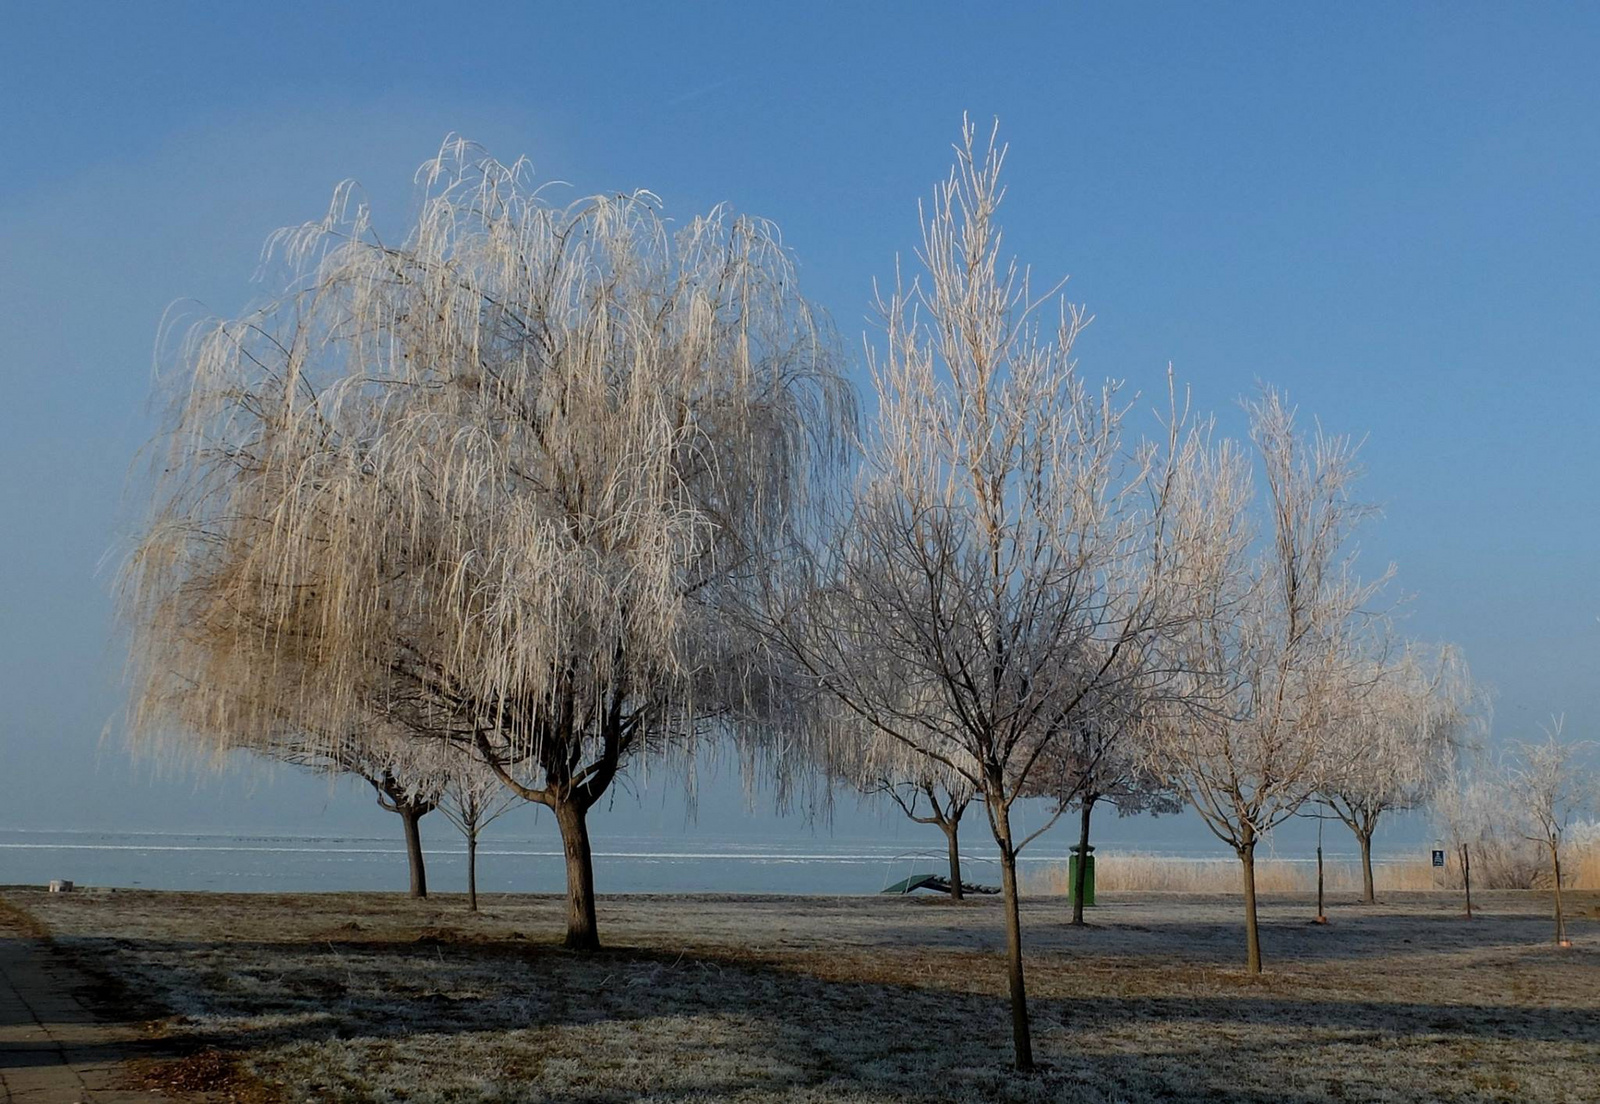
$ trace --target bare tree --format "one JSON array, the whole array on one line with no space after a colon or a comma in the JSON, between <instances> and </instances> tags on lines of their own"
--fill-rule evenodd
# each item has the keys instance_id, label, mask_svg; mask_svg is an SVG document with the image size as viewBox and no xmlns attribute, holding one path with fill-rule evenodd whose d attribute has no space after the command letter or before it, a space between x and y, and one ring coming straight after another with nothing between
<instances>
[{"instance_id":1,"label":"bare tree","mask_svg":"<svg viewBox=\"0 0 1600 1104\"><path fill-rule=\"evenodd\" d=\"M133 730L148 733L177 723L222 747L286 723L313 738L377 716L411 739L472 745L511 790L554 811L567 857L569 947L597 947L587 813L633 756L683 754L708 732L753 748L779 727L758 722L773 700L763 651L741 636L734 612L758 582L853 410L825 335L796 291L792 265L767 224L714 211L671 232L652 195L601 196L559 208L530 183L526 164L504 165L453 139L419 174L423 194L414 226L399 245L380 240L352 186L341 187L326 218L276 239L289 268L287 291L247 317L197 326L179 354L155 510L129 563L123 608L133 628Z\"/></svg>"},{"instance_id":2,"label":"bare tree","mask_svg":"<svg viewBox=\"0 0 1600 1104\"><path fill-rule=\"evenodd\" d=\"M440 806L446 765L455 756L446 744L416 744L403 738L383 722L370 722L333 739L324 734L313 736L292 726L256 733L247 748L259 756L322 773L352 775L365 781L375 793L379 807L401 818L409 872L409 895L414 898L427 898L426 866L420 831L421 818Z\"/></svg>"},{"instance_id":3,"label":"bare tree","mask_svg":"<svg viewBox=\"0 0 1600 1104\"><path fill-rule=\"evenodd\" d=\"M179 683L163 704L175 722L168 732L152 734L170 742L168 748L187 760L208 754L215 766L224 763L226 751L243 750L268 761L283 763L330 776L354 776L372 787L379 806L401 818L408 865L410 897L427 897L426 867L420 832L421 819L440 805L444 774L459 754L443 741L413 742L388 722L374 717L356 721L341 731L311 731L293 722L295 686L262 684L248 689L267 695L257 709L278 719L223 743L194 739L209 714L234 715L251 706L233 699L246 688L215 686L202 696Z\"/></svg>"},{"instance_id":4,"label":"bare tree","mask_svg":"<svg viewBox=\"0 0 1600 1104\"><path fill-rule=\"evenodd\" d=\"M1568 829L1594 806L1594 785L1583 769L1583 759L1592 746L1586 743L1568 742L1563 739L1563 720L1557 717L1547 729L1545 741L1520 743L1512 748L1513 758L1507 772L1510 793L1527 823L1525 835L1546 849L1550 862L1554 902L1554 939L1559 946L1570 946L1566 931L1563 901L1562 845Z\"/></svg>"},{"instance_id":5,"label":"bare tree","mask_svg":"<svg viewBox=\"0 0 1600 1104\"><path fill-rule=\"evenodd\" d=\"M1363 879L1363 900L1370 905L1375 899L1371 852L1373 837L1381 817L1388 811L1416 808L1426 802L1462 749L1477 698L1464 660L1459 651L1447 645L1432 653L1411 645L1392 663L1375 662L1370 682L1354 700L1340 728L1351 745L1344 767L1318 791L1318 801L1332 811L1358 838Z\"/></svg>"},{"instance_id":6,"label":"bare tree","mask_svg":"<svg viewBox=\"0 0 1600 1104\"><path fill-rule=\"evenodd\" d=\"M1036 298L1022 269L1002 261L996 216L1004 151L991 136L986 150L966 123L951 176L935 191L919 254L926 275L880 298L885 344L869 356L880 411L847 515L831 529L832 549L797 588L779 597L775 631L820 690L855 718L833 728L834 739L858 739L867 726L942 770L958 775L980 795L1000 854L1016 1067L1028 1071L1033 1063L1024 981L1016 863L1031 836L1018 835L1010 815L1046 751L1115 684L1148 677L1142 657L1162 627L1159 596L1164 470L1153 449L1124 450L1117 388L1089 389L1076 371L1071 349L1087 319L1063 303L1053 324L1042 323L1039 311L1054 294Z\"/></svg>"},{"instance_id":7,"label":"bare tree","mask_svg":"<svg viewBox=\"0 0 1600 1104\"><path fill-rule=\"evenodd\" d=\"M863 730L860 741L834 740L832 747L834 754L864 753L866 761L852 765L848 773L854 785L864 793L886 795L914 822L938 827L945 837L950 899L957 901L964 900L960 855L959 824L978 792L970 780L974 771L953 771L935 760L913 753L903 744L872 728Z\"/></svg>"},{"instance_id":8,"label":"bare tree","mask_svg":"<svg viewBox=\"0 0 1600 1104\"><path fill-rule=\"evenodd\" d=\"M1083 926L1088 877L1092 814L1097 804L1106 804L1115 809L1119 818L1146 813L1157 816L1181 811L1184 806L1181 796L1150 769L1137 711L1130 711L1108 724L1093 716L1073 728L1063 750L1067 754L1052 761L1041 793L1076 808L1079 815L1078 861L1073 889L1072 925Z\"/></svg>"},{"instance_id":9,"label":"bare tree","mask_svg":"<svg viewBox=\"0 0 1600 1104\"><path fill-rule=\"evenodd\" d=\"M481 831L514 806L521 797L503 785L499 777L464 751L454 758L443 781L439 808L463 835L467 846L467 882L469 911L478 912L477 887L477 850Z\"/></svg>"},{"instance_id":10,"label":"bare tree","mask_svg":"<svg viewBox=\"0 0 1600 1104\"><path fill-rule=\"evenodd\" d=\"M439 807L439 794L430 788L410 785L390 769L386 768L374 776L361 775L375 790L379 807L397 814L402 819L409 871L409 896L416 898L427 898L426 870L419 824L423 816Z\"/></svg>"},{"instance_id":11,"label":"bare tree","mask_svg":"<svg viewBox=\"0 0 1600 1104\"><path fill-rule=\"evenodd\" d=\"M1468 810L1471 848L1470 859L1474 883L1485 889L1536 889L1547 883L1549 866L1547 849L1539 838L1528 838L1525 819L1516 809L1507 763L1480 764L1473 766L1470 799L1474 806Z\"/></svg>"},{"instance_id":12,"label":"bare tree","mask_svg":"<svg viewBox=\"0 0 1600 1104\"><path fill-rule=\"evenodd\" d=\"M1269 389L1248 406L1252 437L1265 473L1267 520L1263 552L1254 553L1249 469L1242 452L1224 440L1207 462L1194 466L1193 500L1211 505L1210 556L1200 584L1181 593L1196 604L1170 642L1176 650L1173 667L1183 670L1188 692L1156 727L1148 765L1184 795L1213 833L1237 853L1243 877L1248 970L1261 971L1254 862L1261 836L1294 814L1321 789L1340 778L1351 756L1331 736L1362 687L1368 647L1362 610L1378 588L1355 579L1347 548L1352 529L1370 511L1349 498L1356 472L1354 447L1345 439L1318 433L1308 441L1295 431L1293 413L1277 392Z\"/></svg>"},{"instance_id":13,"label":"bare tree","mask_svg":"<svg viewBox=\"0 0 1600 1104\"><path fill-rule=\"evenodd\" d=\"M1492 794L1504 792L1504 788L1486 783L1481 766L1465 766L1454 762L1429 797L1433 820L1453 855L1462 880L1466 919L1472 919L1472 868L1474 852L1481 853L1485 840L1490 834L1490 822L1501 817L1503 811L1496 809Z\"/></svg>"}]
</instances>

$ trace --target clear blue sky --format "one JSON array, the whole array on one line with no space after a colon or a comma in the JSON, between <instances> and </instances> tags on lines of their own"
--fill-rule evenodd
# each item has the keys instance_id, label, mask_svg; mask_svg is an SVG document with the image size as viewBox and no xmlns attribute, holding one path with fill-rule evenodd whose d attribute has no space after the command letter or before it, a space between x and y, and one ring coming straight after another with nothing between
<instances>
[{"instance_id":1,"label":"clear blue sky","mask_svg":"<svg viewBox=\"0 0 1600 1104\"><path fill-rule=\"evenodd\" d=\"M255 788L151 773L100 732L120 703L106 570L132 457L153 428L147 407L153 341L163 309L183 296L234 313L262 291L249 282L263 240L274 227L318 216L340 178L361 179L393 233L409 208L411 172L452 129L586 191L650 187L682 216L718 201L776 220L802 264L802 281L857 349L872 285L916 240L915 203L944 170L961 112L1000 117L1011 146L1008 242L1043 275L1072 274L1071 293L1098 317L1080 347L1083 369L1154 390L1168 362L1236 430L1233 402L1259 379L1276 382L1332 429L1368 435L1366 492L1387 510L1364 541L1370 567L1397 560L1415 636L1456 641L1497 693L1497 733L1522 736L1559 711L1575 736L1600 736L1600 460L1596 366L1600 349L1600 7L1576 5L1013 5L731 5L479 4L449 12L434 5L0 4L0 452L0 826L321 828L381 814L292 776ZM678 829L653 796L645 813L618 805L619 824ZM715 820L745 830L802 830L719 807Z\"/></svg>"}]
</instances>

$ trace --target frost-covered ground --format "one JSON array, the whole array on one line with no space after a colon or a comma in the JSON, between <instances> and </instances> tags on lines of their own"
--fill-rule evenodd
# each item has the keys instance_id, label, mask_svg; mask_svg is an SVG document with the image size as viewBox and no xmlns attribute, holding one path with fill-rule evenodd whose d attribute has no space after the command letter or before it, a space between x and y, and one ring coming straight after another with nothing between
<instances>
[{"instance_id":1,"label":"frost-covered ground","mask_svg":"<svg viewBox=\"0 0 1600 1104\"><path fill-rule=\"evenodd\" d=\"M390 895L47 894L7 890L5 897L40 917L65 945L93 958L174 1012L170 1030L241 1051L270 1094L286 1100L539 1101L1243 1100L1247 1101L1600 1100L1600 894L1573 894L1572 949L1551 947L1547 895L1486 894L1480 919L1463 922L1455 897L1398 893L1374 909L1338 901L1328 927L1312 927L1305 899L1269 898L1264 907L1266 976L1244 975L1239 898L1149 895L1103 901L1088 929L1070 929L1059 897L1025 901L1024 924L1039 1076L1010 1074L999 903L991 897L957 906L932 898L617 897L601 902L601 933L612 949L587 957L557 949L565 902L551 897L491 898L476 918L451 896L420 903Z\"/></svg>"}]
</instances>

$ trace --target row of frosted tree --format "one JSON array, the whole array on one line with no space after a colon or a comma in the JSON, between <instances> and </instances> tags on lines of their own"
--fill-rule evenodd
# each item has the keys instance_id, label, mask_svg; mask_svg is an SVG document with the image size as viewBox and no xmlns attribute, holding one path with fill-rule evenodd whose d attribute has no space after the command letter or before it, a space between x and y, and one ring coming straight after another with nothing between
<instances>
[{"instance_id":1,"label":"row of frosted tree","mask_svg":"<svg viewBox=\"0 0 1600 1104\"><path fill-rule=\"evenodd\" d=\"M1073 353L1088 316L1005 256L997 223L1004 149L966 125L951 173L925 204L914 275L897 267L875 302L882 327L866 343L872 416L863 418L841 343L803 296L775 227L721 210L675 225L647 192L554 205L522 161L507 166L454 139L420 171L416 219L402 241L380 239L358 191L342 186L323 220L278 234L270 245L280 292L246 316L196 325L165 360L169 423L156 446L154 507L130 557L121 594L132 637L132 732L222 754L236 749L363 776L406 824L415 892L423 892L417 820L443 807L469 836L515 799L547 807L560 830L566 861L569 948L599 946L587 815L623 771L685 768L705 746L729 749L779 798L838 784L886 794L947 833L953 893L960 893L958 825L978 807L999 850L1016 1065L1032 1066L1018 906L1019 800L1078 812L1083 844L1097 803L1124 813L1192 808L1241 861L1249 969L1261 969L1252 863L1265 833L1319 802L1356 832L1371 898L1370 842L1380 817L1441 793L1481 710L1459 655L1398 639L1382 594L1390 573L1358 575L1352 536L1371 511L1353 495L1357 454L1349 439L1300 429L1284 396L1267 387L1245 404L1246 439L1230 440L1171 383L1153 413L1115 383L1087 379Z\"/></svg>"}]
</instances>

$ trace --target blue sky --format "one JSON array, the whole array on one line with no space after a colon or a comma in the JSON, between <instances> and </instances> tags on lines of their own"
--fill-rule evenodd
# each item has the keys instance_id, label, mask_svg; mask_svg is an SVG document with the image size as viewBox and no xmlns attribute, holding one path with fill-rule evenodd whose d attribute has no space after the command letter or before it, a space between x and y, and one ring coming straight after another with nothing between
<instances>
[{"instance_id":1,"label":"blue sky","mask_svg":"<svg viewBox=\"0 0 1600 1104\"><path fill-rule=\"evenodd\" d=\"M413 5L2 4L0 10L0 371L0 757L6 794L0 826L191 827L333 825L382 815L320 782L283 775L255 784L151 770L100 733L120 703L105 559L125 518L130 462L153 428L147 404L156 327L169 304L190 297L212 312L235 313L264 290L250 282L263 240L275 227L319 216L339 179L362 180L391 233L404 225L414 168L454 130L581 192L649 187L679 216L721 201L777 221L800 262L803 285L858 350L874 279L916 244L916 202L945 170L962 111L1000 119L1011 148L1006 240L1043 277L1072 274L1069 293L1097 316L1079 348L1083 370L1154 392L1168 363L1236 431L1236 398L1270 380L1331 429L1367 436L1365 493L1386 509L1363 542L1370 570L1396 560L1413 636L1457 641L1497 695L1497 734L1522 737L1559 711L1575 736L1600 736L1600 461L1596 364L1600 352L1600 79L1600 8L1571 5L1016 5L996 14L972 5L477 5L459 12ZM642 811L618 803L618 825L679 832L682 812L653 794ZM719 808L712 821L739 831L803 829Z\"/></svg>"}]
</instances>

